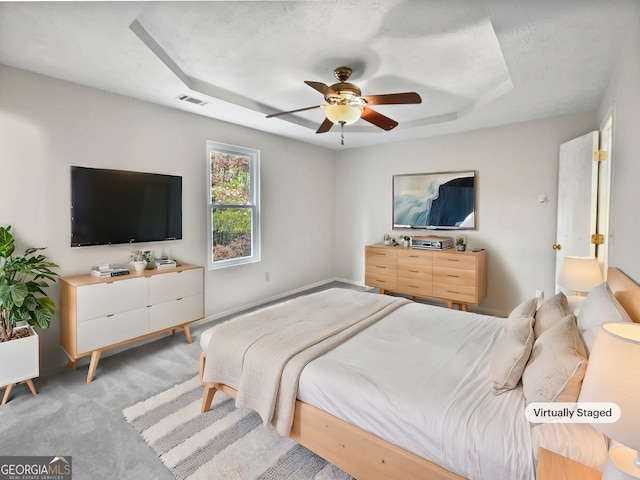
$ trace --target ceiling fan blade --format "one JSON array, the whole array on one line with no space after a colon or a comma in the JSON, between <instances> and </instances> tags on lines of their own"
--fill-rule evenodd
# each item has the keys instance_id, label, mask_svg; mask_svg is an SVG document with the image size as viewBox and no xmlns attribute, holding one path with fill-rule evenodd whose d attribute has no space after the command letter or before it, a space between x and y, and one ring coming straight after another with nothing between
<instances>
[{"instance_id":1,"label":"ceiling fan blade","mask_svg":"<svg viewBox=\"0 0 640 480\"><path fill-rule=\"evenodd\" d=\"M333 125L333 124L327 117L320 126L316 132L317 134L321 133L325 133L329 131Z\"/></svg>"},{"instance_id":2,"label":"ceiling fan blade","mask_svg":"<svg viewBox=\"0 0 640 480\"><path fill-rule=\"evenodd\" d=\"M326 84L319 82L308 81L304 81L304 84L305 83L324 95L326 97L330 96L331 95L337 95L337 93L328 86Z\"/></svg>"},{"instance_id":3,"label":"ceiling fan blade","mask_svg":"<svg viewBox=\"0 0 640 480\"><path fill-rule=\"evenodd\" d=\"M266 116L266 118L270 118L293 113L309 110L320 108L321 108L321 105L317 105L315 106L302 108L294 110L282 112L280 112L272 114Z\"/></svg>"},{"instance_id":4,"label":"ceiling fan blade","mask_svg":"<svg viewBox=\"0 0 640 480\"><path fill-rule=\"evenodd\" d=\"M414 92L407 92L403 93L386 94L366 96L362 97L368 105L400 104L420 104L422 101L420 95Z\"/></svg>"},{"instance_id":5,"label":"ceiling fan blade","mask_svg":"<svg viewBox=\"0 0 640 480\"><path fill-rule=\"evenodd\" d=\"M361 117L362 119L379 127L387 131L391 130L397 126L398 122L375 111L366 107L364 107Z\"/></svg>"}]
</instances>

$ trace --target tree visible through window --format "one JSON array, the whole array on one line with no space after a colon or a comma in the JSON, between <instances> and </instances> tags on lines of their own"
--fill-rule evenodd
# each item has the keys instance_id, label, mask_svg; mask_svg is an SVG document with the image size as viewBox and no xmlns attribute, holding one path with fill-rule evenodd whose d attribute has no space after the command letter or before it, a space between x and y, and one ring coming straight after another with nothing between
<instances>
[{"instance_id":1,"label":"tree visible through window","mask_svg":"<svg viewBox=\"0 0 640 480\"><path fill-rule=\"evenodd\" d=\"M259 261L258 176L259 151L255 150L212 142L207 142L207 153L210 173L209 216L210 233L209 238L209 267L212 268L250 262Z\"/></svg>"}]
</instances>

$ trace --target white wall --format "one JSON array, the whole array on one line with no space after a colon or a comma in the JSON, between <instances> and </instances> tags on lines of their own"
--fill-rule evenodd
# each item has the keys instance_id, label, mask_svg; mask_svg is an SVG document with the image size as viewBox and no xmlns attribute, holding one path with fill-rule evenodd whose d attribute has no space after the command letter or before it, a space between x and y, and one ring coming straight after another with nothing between
<instances>
[{"instance_id":1,"label":"white wall","mask_svg":"<svg viewBox=\"0 0 640 480\"><path fill-rule=\"evenodd\" d=\"M364 281L364 245L381 241L384 233L401 234L392 229L392 174L444 171L474 170L478 172L477 230L465 232L469 246L486 248L488 253L488 297L481 306L482 311L505 316L517 303L534 296L536 289L543 289L547 295L554 293L555 253L551 246L555 244L558 152L560 144L594 129L596 125L596 114L580 114L432 138L345 151L341 153L336 164L336 276ZM438 234L446 236L446 232L430 232L423 230L408 233L419 235ZM547 195L549 203L538 205L538 193Z\"/></svg>"},{"instance_id":2,"label":"white wall","mask_svg":"<svg viewBox=\"0 0 640 480\"><path fill-rule=\"evenodd\" d=\"M126 261L129 246L69 248L69 165L80 165L182 174L184 185L184 240L165 244L148 244L154 251L167 244L170 254L184 262L206 264L206 183L205 140L212 140L261 149L262 239L262 262L206 273L206 315L211 317L258 301L336 277L362 282L364 274L364 245L381 241L382 235L391 232L391 175L401 173L476 169L478 173L478 229L467 233L470 245L488 249L489 291L481 310L502 316L538 289L554 292L554 255L551 246L555 240L558 145L598 127L596 114L581 114L394 144L335 152L234 125L6 67L0 65L0 170L3 181L0 190L0 225L12 224L20 246L48 246L47 254L60 265L61 275L84 273L96 263ZM635 29L603 105L616 103L614 190L612 219L616 240L610 261L618 264L640 229L624 200L637 198L639 127L637 117L639 92L638 39L640 29ZM59 326L56 318L51 329L41 333L42 363L47 367L63 364L64 359L59 346ZM538 194L546 194L549 201L544 206L537 203ZM640 265L634 261L635 278L640 278ZM51 291L58 301L58 286Z\"/></svg>"},{"instance_id":3,"label":"white wall","mask_svg":"<svg viewBox=\"0 0 640 480\"><path fill-rule=\"evenodd\" d=\"M620 268L637 282L640 282L640 256L637 252L640 235L640 214L637 209L640 201L640 26L640 20L630 34L625 46L621 52L617 66L599 110L600 123L610 111L614 111L613 118L612 177L609 255L609 264Z\"/></svg>"},{"instance_id":4,"label":"white wall","mask_svg":"<svg viewBox=\"0 0 640 480\"><path fill-rule=\"evenodd\" d=\"M257 131L11 68L0 65L0 225L11 224L19 246L47 246L47 256L60 265L58 272L63 276L88 273L90 266L102 263L126 262L131 246L69 248L70 164L175 174L183 176L183 241L140 245L156 251L164 247L180 261L206 265L206 139L259 149L261 153L262 262L206 272L206 315L211 316L295 289L333 278L334 238L334 158L330 151ZM59 321L56 313L51 329L41 332L41 363L44 369L64 364L65 358L60 347ZM52 298L59 304L59 286L51 290ZM266 272L270 272L270 281L266 282Z\"/></svg>"}]
</instances>

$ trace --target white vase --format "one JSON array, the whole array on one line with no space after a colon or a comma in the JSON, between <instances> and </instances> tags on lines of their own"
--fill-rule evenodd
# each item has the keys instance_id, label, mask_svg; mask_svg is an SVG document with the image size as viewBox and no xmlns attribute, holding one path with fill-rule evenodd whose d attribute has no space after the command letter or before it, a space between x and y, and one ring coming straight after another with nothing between
<instances>
[{"instance_id":1,"label":"white vase","mask_svg":"<svg viewBox=\"0 0 640 480\"><path fill-rule=\"evenodd\" d=\"M147 262L145 261L134 261L133 263L132 261L135 271L138 272L143 272L146 268Z\"/></svg>"}]
</instances>

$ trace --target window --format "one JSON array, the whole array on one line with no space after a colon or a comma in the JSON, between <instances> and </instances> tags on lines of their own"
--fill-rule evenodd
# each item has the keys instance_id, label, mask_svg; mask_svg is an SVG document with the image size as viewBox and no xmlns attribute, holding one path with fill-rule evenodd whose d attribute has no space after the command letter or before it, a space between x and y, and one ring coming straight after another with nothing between
<instances>
[{"instance_id":1,"label":"window","mask_svg":"<svg viewBox=\"0 0 640 480\"><path fill-rule=\"evenodd\" d=\"M207 156L209 168L208 210L209 236L208 268L217 268L258 261L260 260L259 224L259 151L252 149L207 141Z\"/></svg>"}]
</instances>

